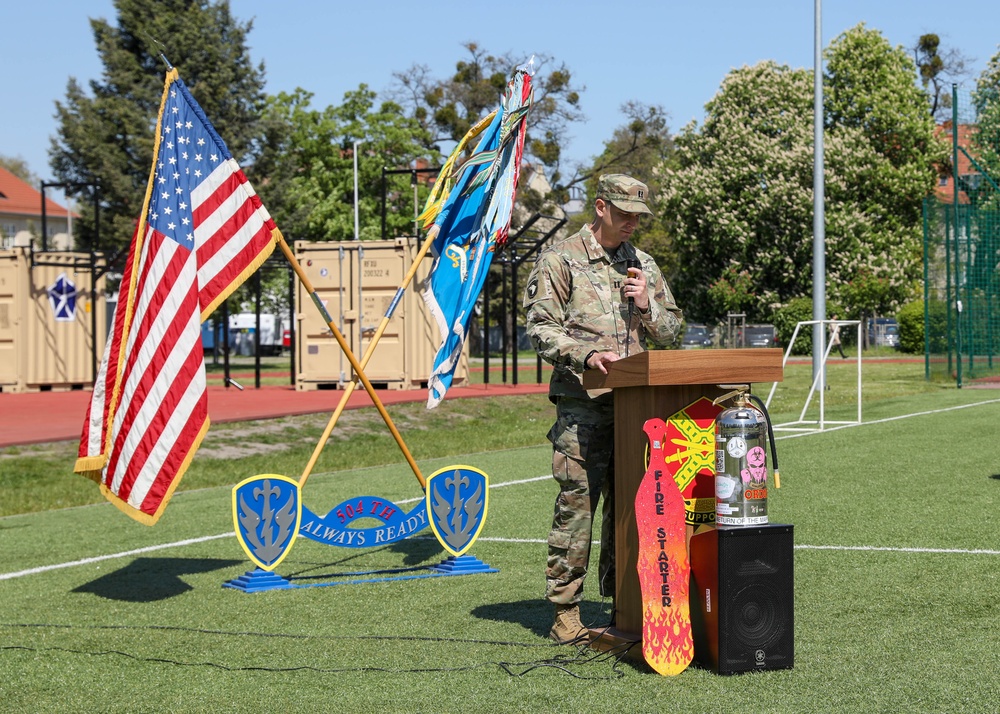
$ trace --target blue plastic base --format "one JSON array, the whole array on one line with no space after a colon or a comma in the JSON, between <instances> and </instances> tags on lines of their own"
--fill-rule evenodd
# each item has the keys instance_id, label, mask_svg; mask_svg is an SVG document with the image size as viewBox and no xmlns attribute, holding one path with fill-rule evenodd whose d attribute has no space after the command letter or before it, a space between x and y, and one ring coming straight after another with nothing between
<instances>
[{"instance_id":1,"label":"blue plastic base","mask_svg":"<svg viewBox=\"0 0 1000 714\"><path fill-rule=\"evenodd\" d=\"M223 583L223 587L233 588L245 592L258 592L276 589L288 589L293 587L289 580L275 573L256 568L235 579Z\"/></svg>"},{"instance_id":2,"label":"blue plastic base","mask_svg":"<svg viewBox=\"0 0 1000 714\"><path fill-rule=\"evenodd\" d=\"M444 575L454 575L478 573L487 573L500 572L496 569L492 568L482 561L474 556L470 555L464 555L460 556L450 556L439 564L429 568Z\"/></svg>"},{"instance_id":3,"label":"blue plastic base","mask_svg":"<svg viewBox=\"0 0 1000 714\"><path fill-rule=\"evenodd\" d=\"M276 589L291 589L365 583L383 582L486 573L496 573L500 571L471 555L450 556L436 565L395 570L373 571L362 573L347 573L339 575L336 580L321 582L293 582L277 574L259 569L248 571L238 578L223 583L223 587L233 588L245 592L258 592ZM358 577L375 575L380 577Z\"/></svg>"}]
</instances>

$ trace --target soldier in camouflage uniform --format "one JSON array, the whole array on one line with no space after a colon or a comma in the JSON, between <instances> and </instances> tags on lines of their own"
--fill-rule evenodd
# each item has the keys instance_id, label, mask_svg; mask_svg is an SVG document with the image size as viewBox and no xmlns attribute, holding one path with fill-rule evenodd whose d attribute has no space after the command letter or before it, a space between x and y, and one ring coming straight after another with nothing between
<instances>
[{"instance_id":1,"label":"soldier in camouflage uniform","mask_svg":"<svg viewBox=\"0 0 1000 714\"><path fill-rule=\"evenodd\" d=\"M581 384L584 369L598 369L606 374L608 365L626 355L643 351L648 343L663 347L674 340L683 318L654 259L628 242L641 214L649 214L646 185L620 173L599 177L594 220L575 234L556 241L540 253L525 290L524 305L527 312L527 332L540 357L554 365L548 396L556 405L556 421L547 436L553 445L553 475L560 487L548 542L546 597L556 606L556 617L550 636L561 644L576 641L587 635L578 610L589 560L593 518L599 498L603 498L599 584L602 597L615 595L613 524L613 398L610 390L585 390ZM642 268L625 268L628 260L638 260ZM630 320L628 299L634 303Z\"/></svg>"}]
</instances>

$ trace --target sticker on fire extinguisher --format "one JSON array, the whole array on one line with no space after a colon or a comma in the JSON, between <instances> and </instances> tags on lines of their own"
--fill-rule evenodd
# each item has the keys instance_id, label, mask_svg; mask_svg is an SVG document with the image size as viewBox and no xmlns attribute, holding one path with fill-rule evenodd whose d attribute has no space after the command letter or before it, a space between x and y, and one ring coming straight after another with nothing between
<instances>
[{"instance_id":1,"label":"sticker on fire extinguisher","mask_svg":"<svg viewBox=\"0 0 1000 714\"><path fill-rule=\"evenodd\" d=\"M729 439L726 444L726 449L730 455L735 459L740 459L747 454L747 444L745 440L738 436L736 436Z\"/></svg>"},{"instance_id":2,"label":"sticker on fire extinguisher","mask_svg":"<svg viewBox=\"0 0 1000 714\"><path fill-rule=\"evenodd\" d=\"M716 441L718 447L715 452L716 458L716 469L715 467L716 474L724 473L725 469L725 451L722 447L725 441L717 438Z\"/></svg>"},{"instance_id":3,"label":"sticker on fire extinguisher","mask_svg":"<svg viewBox=\"0 0 1000 714\"><path fill-rule=\"evenodd\" d=\"M727 500L731 499L736 488L739 483L738 479L732 478L724 474L720 474L716 476L715 483L716 495L718 499ZM728 510L726 514L728 515Z\"/></svg>"}]
</instances>

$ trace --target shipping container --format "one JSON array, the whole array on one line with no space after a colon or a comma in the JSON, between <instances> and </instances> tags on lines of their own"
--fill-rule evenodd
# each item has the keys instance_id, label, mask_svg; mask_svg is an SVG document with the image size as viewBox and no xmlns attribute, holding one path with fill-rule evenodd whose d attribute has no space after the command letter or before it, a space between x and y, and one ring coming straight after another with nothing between
<instances>
[{"instance_id":1,"label":"shipping container","mask_svg":"<svg viewBox=\"0 0 1000 714\"><path fill-rule=\"evenodd\" d=\"M0 251L0 391L16 392L91 388L103 353L108 331L108 323L103 279L98 279L96 286L92 286L93 268L101 269L102 263L92 265L90 254L71 252L36 252L32 254L27 248ZM92 298L92 287L96 288L96 295Z\"/></svg>"},{"instance_id":2,"label":"shipping container","mask_svg":"<svg viewBox=\"0 0 1000 714\"><path fill-rule=\"evenodd\" d=\"M390 306L419 249L417 238L403 237L390 241L342 242L295 242L296 257L330 315L359 362ZM433 260L427 255L399 302L364 372L376 389L426 389L441 340L439 330L420 292L422 281L428 276ZM299 390L343 388L354 379L350 363L305 288L300 284L296 288L295 310L296 328L296 383ZM457 387L468 381L468 345L467 341L452 384Z\"/></svg>"}]
</instances>

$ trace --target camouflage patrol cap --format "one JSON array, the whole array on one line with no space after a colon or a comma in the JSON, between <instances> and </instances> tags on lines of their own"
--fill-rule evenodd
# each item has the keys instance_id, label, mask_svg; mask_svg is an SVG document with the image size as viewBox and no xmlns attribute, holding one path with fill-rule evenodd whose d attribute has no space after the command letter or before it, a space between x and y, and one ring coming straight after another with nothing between
<instances>
[{"instance_id":1,"label":"camouflage patrol cap","mask_svg":"<svg viewBox=\"0 0 1000 714\"><path fill-rule=\"evenodd\" d=\"M596 197L606 200L619 209L626 212L652 214L646 203L648 196L648 187L644 183L624 174L606 174L599 177Z\"/></svg>"}]
</instances>

